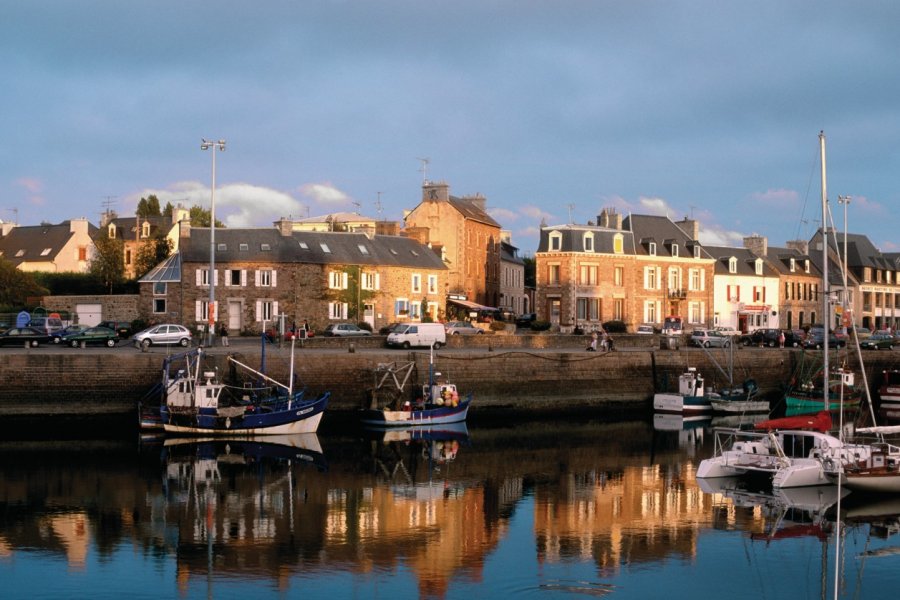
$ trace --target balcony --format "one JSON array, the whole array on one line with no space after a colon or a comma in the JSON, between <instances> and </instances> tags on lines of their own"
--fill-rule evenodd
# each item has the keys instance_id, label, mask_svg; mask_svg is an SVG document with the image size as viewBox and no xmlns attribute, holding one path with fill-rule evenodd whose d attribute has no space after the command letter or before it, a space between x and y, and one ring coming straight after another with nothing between
<instances>
[{"instance_id":1,"label":"balcony","mask_svg":"<svg viewBox=\"0 0 900 600\"><path fill-rule=\"evenodd\" d=\"M667 290L667 297L670 299L685 299L687 296L687 291L688 290L684 289L671 288Z\"/></svg>"}]
</instances>

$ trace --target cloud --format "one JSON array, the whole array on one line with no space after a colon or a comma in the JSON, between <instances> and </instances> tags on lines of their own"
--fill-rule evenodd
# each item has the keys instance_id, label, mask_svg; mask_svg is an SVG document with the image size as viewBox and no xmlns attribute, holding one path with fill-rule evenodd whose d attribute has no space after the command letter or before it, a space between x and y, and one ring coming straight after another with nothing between
<instances>
[{"instance_id":1,"label":"cloud","mask_svg":"<svg viewBox=\"0 0 900 600\"><path fill-rule=\"evenodd\" d=\"M520 213L530 218L537 219L543 219L549 222L554 218L553 215L534 205L526 205L519 209Z\"/></svg>"},{"instance_id":2,"label":"cloud","mask_svg":"<svg viewBox=\"0 0 900 600\"><path fill-rule=\"evenodd\" d=\"M870 200L865 196L852 196L848 205L848 211L849 215L848 220L852 219L852 216L854 207L858 208L863 214L874 215L886 214L885 208L882 204ZM832 208L833 211L840 209L843 213L843 206L838 204L836 208Z\"/></svg>"},{"instance_id":3,"label":"cloud","mask_svg":"<svg viewBox=\"0 0 900 600\"><path fill-rule=\"evenodd\" d=\"M770 189L763 192L757 192L750 194L749 199L751 200L779 206L792 205L797 205L800 195L794 190L779 188L781 189Z\"/></svg>"},{"instance_id":4,"label":"cloud","mask_svg":"<svg viewBox=\"0 0 900 600\"><path fill-rule=\"evenodd\" d=\"M638 203L642 211L644 211L648 214L660 216L669 216L675 212L668 204L665 200L655 197L642 197L639 198Z\"/></svg>"},{"instance_id":5,"label":"cloud","mask_svg":"<svg viewBox=\"0 0 900 600\"><path fill-rule=\"evenodd\" d=\"M487 211L490 216L499 222L515 221L519 218L519 214L511 210L503 208L489 208Z\"/></svg>"},{"instance_id":6,"label":"cloud","mask_svg":"<svg viewBox=\"0 0 900 600\"><path fill-rule=\"evenodd\" d=\"M739 247L743 247L743 238L747 236L740 232L725 229L717 225L706 226L701 223L699 235L700 241L703 245L712 246Z\"/></svg>"},{"instance_id":7,"label":"cloud","mask_svg":"<svg viewBox=\"0 0 900 600\"><path fill-rule=\"evenodd\" d=\"M298 218L304 213L303 205L288 194L277 190L245 183L235 183L216 187L215 193L216 211L216 218L231 227L269 226L281 217ZM168 202L187 207L196 205L209 209L211 199L209 187L195 181L184 181L175 183L167 189L146 189L138 194L130 196L127 201L134 207L140 198L155 194L163 207Z\"/></svg>"},{"instance_id":8,"label":"cloud","mask_svg":"<svg viewBox=\"0 0 900 600\"><path fill-rule=\"evenodd\" d=\"M305 196L311 198L313 202L319 205L334 207L347 204L351 202L352 198L348 195L335 187L330 183L326 182L324 183L311 183L300 186L299 191Z\"/></svg>"},{"instance_id":9,"label":"cloud","mask_svg":"<svg viewBox=\"0 0 900 600\"><path fill-rule=\"evenodd\" d=\"M29 193L34 194L39 194L43 189L43 183L40 179L24 177L16 180L16 184L21 187L25 188Z\"/></svg>"}]
</instances>

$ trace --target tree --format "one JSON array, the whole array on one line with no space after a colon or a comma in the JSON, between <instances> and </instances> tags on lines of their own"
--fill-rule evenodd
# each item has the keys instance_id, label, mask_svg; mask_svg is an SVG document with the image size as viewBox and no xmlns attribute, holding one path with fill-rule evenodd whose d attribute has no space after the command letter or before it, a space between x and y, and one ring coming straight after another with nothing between
<instances>
[{"instance_id":1,"label":"tree","mask_svg":"<svg viewBox=\"0 0 900 600\"><path fill-rule=\"evenodd\" d=\"M112 239L99 234L94 241L96 254L92 257L89 272L102 283L111 295L114 286L121 283L124 279L124 243L120 238Z\"/></svg>"},{"instance_id":2,"label":"tree","mask_svg":"<svg viewBox=\"0 0 900 600\"><path fill-rule=\"evenodd\" d=\"M527 256L523 258L524 268L524 286L527 288L536 288L536 261L534 257Z\"/></svg>"},{"instance_id":3,"label":"tree","mask_svg":"<svg viewBox=\"0 0 900 600\"><path fill-rule=\"evenodd\" d=\"M162 211L162 216L166 218L168 222L171 221L174 211L174 207L171 202L167 202L165 206Z\"/></svg>"},{"instance_id":4,"label":"tree","mask_svg":"<svg viewBox=\"0 0 900 600\"><path fill-rule=\"evenodd\" d=\"M0 257L0 306L11 308L21 308L26 306L28 297L47 295L49 291L37 283L31 273L20 271L9 261Z\"/></svg>"},{"instance_id":5,"label":"tree","mask_svg":"<svg viewBox=\"0 0 900 600\"><path fill-rule=\"evenodd\" d=\"M136 213L138 217L144 218L151 217L157 217L162 216L159 199L155 195L151 194L146 198L142 197L138 204Z\"/></svg>"},{"instance_id":6,"label":"tree","mask_svg":"<svg viewBox=\"0 0 900 600\"><path fill-rule=\"evenodd\" d=\"M197 227L209 227L210 223L210 211L197 205L191 207L189 213L190 215L191 225ZM216 218L216 228L222 228L226 227Z\"/></svg>"},{"instance_id":7,"label":"tree","mask_svg":"<svg viewBox=\"0 0 900 600\"><path fill-rule=\"evenodd\" d=\"M139 279L146 274L157 265L168 257L171 252L172 247L169 239L163 236L157 236L145 239L136 252L134 270L135 268L135 279Z\"/></svg>"}]
</instances>

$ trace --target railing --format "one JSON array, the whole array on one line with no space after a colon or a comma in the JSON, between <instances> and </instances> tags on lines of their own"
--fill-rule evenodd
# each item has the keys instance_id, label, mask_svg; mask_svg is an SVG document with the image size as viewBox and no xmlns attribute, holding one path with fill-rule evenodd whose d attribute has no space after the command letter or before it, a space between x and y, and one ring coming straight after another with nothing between
<instances>
[{"instance_id":1,"label":"railing","mask_svg":"<svg viewBox=\"0 0 900 600\"><path fill-rule=\"evenodd\" d=\"M683 289L670 288L668 291L668 298L673 299L683 299L687 297L687 290L682 288Z\"/></svg>"}]
</instances>

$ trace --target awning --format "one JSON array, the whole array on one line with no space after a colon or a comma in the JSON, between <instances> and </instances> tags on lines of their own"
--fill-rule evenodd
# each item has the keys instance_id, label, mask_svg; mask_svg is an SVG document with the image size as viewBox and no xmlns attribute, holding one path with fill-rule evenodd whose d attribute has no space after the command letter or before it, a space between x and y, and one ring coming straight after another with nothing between
<instances>
[{"instance_id":1,"label":"awning","mask_svg":"<svg viewBox=\"0 0 900 600\"><path fill-rule=\"evenodd\" d=\"M465 300L451 298L447 301L472 310L499 310L496 308L483 305L473 302Z\"/></svg>"}]
</instances>

